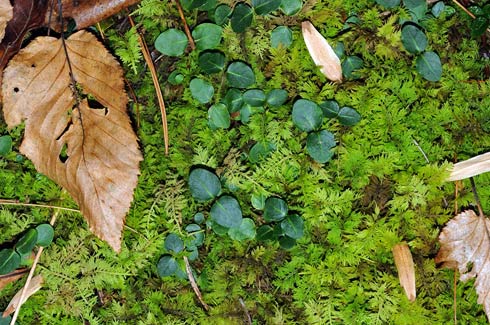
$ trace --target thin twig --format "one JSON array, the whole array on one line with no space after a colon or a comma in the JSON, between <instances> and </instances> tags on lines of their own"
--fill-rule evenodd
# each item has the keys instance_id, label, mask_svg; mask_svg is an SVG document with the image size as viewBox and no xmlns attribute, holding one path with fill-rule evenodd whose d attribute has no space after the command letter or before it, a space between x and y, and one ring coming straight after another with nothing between
<instances>
[{"instance_id":1,"label":"thin twig","mask_svg":"<svg viewBox=\"0 0 490 325\"><path fill-rule=\"evenodd\" d=\"M476 203L478 208L479 214L480 217L484 217L483 211L482 208L479 197L477 191L475 182L473 177L470 177L471 187L472 185L472 190L474 197Z\"/></svg>"},{"instance_id":2,"label":"thin twig","mask_svg":"<svg viewBox=\"0 0 490 325\"><path fill-rule=\"evenodd\" d=\"M247 317L247 324L252 325L252 319L244 302L242 298L239 298L239 302L245 313Z\"/></svg>"},{"instance_id":3,"label":"thin twig","mask_svg":"<svg viewBox=\"0 0 490 325\"><path fill-rule=\"evenodd\" d=\"M185 264L186 268L186 272L187 274L192 287L198 299L206 311L210 310L209 309L209 306L205 303L202 297L202 295L196 282L193 275L191 267L188 260L187 255L183 257Z\"/></svg>"},{"instance_id":4,"label":"thin twig","mask_svg":"<svg viewBox=\"0 0 490 325\"><path fill-rule=\"evenodd\" d=\"M146 43L143 38L137 30L138 40L142 49L143 55L146 62L150 70L152 78L156 92L162 117L162 123L164 139L165 153L168 156L168 149L169 145L168 132L167 118L165 105L161 89L159 83L157 73ZM132 20L131 16L128 16L131 26L135 27L134 21Z\"/></svg>"},{"instance_id":5,"label":"thin twig","mask_svg":"<svg viewBox=\"0 0 490 325\"><path fill-rule=\"evenodd\" d=\"M26 293L34 274L37 265L43 251L44 247L41 246L37 252L32 266L26 281L22 290L21 295L19 300L19 304L15 311L11 321L10 325L15 325L17 319ZM57 216L59 212L57 210L53 215L50 221L50 225L53 226L56 221Z\"/></svg>"},{"instance_id":6,"label":"thin twig","mask_svg":"<svg viewBox=\"0 0 490 325\"><path fill-rule=\"evenodd\" d=\"M193 51L195 48L195 44L191 34L190 30L186 21L182 7L179 0L175 0L176 5L180 16L183 22L185 32L189 41L190 46Z\"/></svg>"},{"instance_id":7,"label":"thin twig","mask_svg":"<svg viewBox=\"0 0 490 325\"><path fill-rule=\"evenodd\" d=\"M416 140L416 139L412 137L412 141L418 149L422 154L426 162L429 164L430 162L426 154L423 150L419 144Z\"/></svg>"},{"instance_id":8,"label":"thin twig","mask_svg":"<svg viewBox=\"0 0 490 325\"><path fill-rule=\"evenodd\" d=\"M37 207L44 208L55 209L72 212L80 213L80 211L76 209L62 207L51 205L38 204L30 203L23 203L16 200L14 200L0 199L0 205L24 206L29 207Z\"/></svg>"}]
</instances>

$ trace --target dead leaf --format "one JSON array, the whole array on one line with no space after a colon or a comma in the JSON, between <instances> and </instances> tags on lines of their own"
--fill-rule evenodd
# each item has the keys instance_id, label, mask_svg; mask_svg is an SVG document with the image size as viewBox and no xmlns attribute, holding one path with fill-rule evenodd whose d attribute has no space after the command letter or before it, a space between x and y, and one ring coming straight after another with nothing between
<instances>
[{"instance_id":1,"label":"dead leaf","mask_svg":"<svg viewBox=\"0 0 490 325\"><path fill-rule=\"evenodd\" d=\"M461 213L448 222L448 223L439 236L439 240L441 247L435 259L436 264L442 263L442 267L456 269L461 273L460 280L463 281L476 277L474 285L478 296L478 303L483 305L487 317L490 321L490 259L488 258L490 253L490 220L483 216L477 216L474 211L469 210ZM472 269L468 270L469 264L472 264Z\"/></svg>"},{"instance_id":2,"label":"dead leaf","mask_svg":"<svg viewBox=\"0 0 490 325\"><path fill-rule=\"evenodd\" d=\"M0 290L1 290L7 285L10 283L14 282L21 278L30 271L26 268L21 268L23 269L18 269L10 273L4 275L0 275Z\"/></svg>"},{"instance_id":3,"label":"dead leaf","mask_svg":"<svg viewBox=\"0 0 490 325\"><path fill-rule=\"evenodd\" d=\"M4 117L10 129L25 120L25 134L20 151L32 160L37 170L51 178L68 191L79 205L82 213L87 220L91 231L100 238L108 242L116 251L120 251L122 230L126 213L129 209L139 172L138 165L142 158L138 148L137 139L131 127L130 120L126 112L127 99L122 78L123 71L117 62L93 35L85 31L79 31L66 40L66 46L77 85L84 93L96 99L104 107L96 110L85 97L77 106L71 87L69 69L61 40L51 37L38 37L13 58L5 70L2 91L4 99ZM63 148L66 148L67 160L63 159Z\"/></svg>"},{"instance_id":4,"label":"dead leaf","mask_svg":"<svg viewBox=\"0 0 490 325\"><path fill-rule=\"evenodd\" d=\"M316 65L320 67L320 71L329 79L333 81L342 81L342 71L341 64L339 59L327 41L315 28L309 21L304 21L302 24L302 32L304 40L311 57Z\"/></svg>"},{"instance_id":5,"label":"dead leaf","mask_svg":"<svg viewBox=\"0 0 490 325\"><path fill-rule=\"evenodd\" d=\"M43 281L43 277L40 275L36 275L38 276L33 277L30 282L25 294L21 303L20 299L22 294L23 288L20 289L12 299L7 307L3 313L4 318L13 313L14 313L17 308L21 305L31 296L41 289Z\"/></svg>"},{"instance_id":6,"label":"dead leaf","mask_svg":"<svg viewBox=\"0 0 490 325\"><path fill-rule=\"evenodd\" d=\"M0 41L4 38L5 32L6 27L8 22L12 19L13 15L13 8L11 5L9 0L0 0Z\"/></svg>"},{"instance_id":7,"label":"dead leaf","mask_svg":"<svg viewBox=\"0 0 490 325\"><path fill-rule=\"evenodd\" d=\"M460 180L472 177L490 171L490 152L480 155L476 156L464 161L456 163L453 167L449 176L448 181L453 181Z\"/></svg>"},{"instance_id":8,"label":"dead leaf","mask_svg":"<svg viewBox=\"0 0 490 325\"><path fill-rule=\"evenodd\" d=\"M400 284L404 289L405 293L407 297L410 301L415 301L416 297L415 274L413 259L409 248L406 243L402 243L394 246L392 250L396 267L398 272Z\"/></svg>"}]
</instances>

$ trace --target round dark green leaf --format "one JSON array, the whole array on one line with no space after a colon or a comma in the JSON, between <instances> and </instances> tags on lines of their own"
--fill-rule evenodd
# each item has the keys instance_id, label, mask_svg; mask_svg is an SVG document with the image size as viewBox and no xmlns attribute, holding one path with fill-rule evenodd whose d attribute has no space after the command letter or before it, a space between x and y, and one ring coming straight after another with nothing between
<instances>
[{"instance_id":1,"label":"round dark green leaf","mask_svg":"<svg viewBox=\"0 0 490 325\"><path fill-rule=\"evenodd\" d=\"M170 252L177 253L181 252L184 248L184 243L180 237L176 234L175 233L171 233L165 238L164 245L165 249Z\"/></svg>"},{"instance_id":2,"label":"round dark green leaf","mask_svg":"<svg viewBox=\"0 0 490 325\"><path fill-rule=\"evenodd\" d=\"M0 314L0 325L10 325L12 320L12 316L9 315L5 317L2 317L2 314ZM17 322L16 323L17 325Z\"/></svg>"},{"instance_id":3,"label":"round dark green leaf","mask_svg":"<svg viewBox=\"0 0 490 325\"><path fill-rule=\"evenodd\" d=\"M293 38L292 30L285 26L277 26L271 33L271 44L273 48L277 48L281 46L285 48L287 48L292 44Z\"/></svg>"},{"instance_id":4,"label":"round dark green leaf","mask_svg":"<svg viewBox=\"0 0 490 325\"><path fill-rule=\"evenodd\" d=\"M292 112L292 116L293 124L301 130L307 132L309 132L318 128L321 126L323 118L323 113L319 106L315 103L309 100L299 99L294 103Z\"/></svg>"},{"instance_id":5,"label":"round dark green leaf","mask_svg":"<svg viewBox=\"0 0 490 325\"><path fill-rule=\"evenodd\" d=\"M291 16L297 14L302 8L303 4L302 0L282 0L281 3L280 8L284 13L285 14Z\"/></svg>"},{"instance_id":6,"label":"round dark green leaf","mask_svg":"<svg viewBox=\"0 0 490 325\"><path fill-rule=\"evenodd\" d=\"M227 23L232 12L232 8L226 4L222 4L218 6L217 6L214 13L214 20L216 24L222 26L226 24Z\"/></svg>"},{"instance_id":7,"label":"round dark green leaf","mask_svg":"<svg viewBox=\"0 0 490 325\"><path fill-rule=\"evenodd\" d=\"M425 52L418 57L416 61L416 69L426 80L435 82L441 79L442 73L442 67L441 62L439 57L436 53L432 52Z\"/></svg>"},{"instance_id":8,"label":"round dark green leaf","mask_svg":"<svg viewBox=\"0 0 490 325\"><path fill-rule=\"evenodd\" d=\"M241 223L239 227L234 227L229 229L228 231L228 235L229 235L231 239L239 241L250 240L255 238L256 234L256 228L254 223L252 219L248 218L244 218Z\"/></svg>"},{"instance_id":9,"label":"round dark green leaf","mask_svg":"<svg viewBox=\"0 0 490 325\"><path fill-rule=\"evenodd\" d=\"M251 199L251 203L254 209L261 210L263 210L265 206L265 204L266 196L262 194L257 194L253 193Z\"/></svg>"},{"instance_id":10,"label":"round dark green leaf","mask_svg":"<svg viewBox=\"0 0 490 325\"><path fill-rule=\"evenodd\" d=\"M29 229L19 240L15 246L15 250L21 255L24 255L31 252L37 242L37 236L38 238L37 230L33 229Z\"/></svg>"},{"instance_id":11,"label":"round dark green leaf","mask_svg":"<svg viewBox=\"0 0 490 325\"><path fill-rule=\"evenodd\" d=\"M281 223L281 227L285 235L294 239L298 239L302 237L304 232L304 221L300 216L296 215L288 215Z\"/></svg>"},{"instance_id":12,"label":"round dark green leaf","mask_svg":"<svg viewBox=\"0 0 490 325\"><path fill-rule=\"evenodd\" d=\"M189 248L196 248L202 245L204 241L204 233L200 226L196 224L189 224L185 229L186 231L189 235L189 241L185 244L187 245L189 251Z\"/></svg>"},{"instance_id":13,"label":"round dark green leaf","mask_svg":"<svg viewBox=\"0 0 490 325\"><path fill-rule=\"evenodd\" d=\"M356 56L349 56L343 61L341 65L342 67L342 71L345 77L349 79L356 79L360 77L359 73L355 71L363 67L363 63L362 59Z\"/></svg>"},{"instance_id":14,"label":"round dark green leaf","mask_svg":"<svg viewBox=\"0 0 490 325\"><path fill-rule=\"evenodd\" d=\"M282 248L286 250L292 249L295 245L296 244L296 240L288 236L281 236L279 239L279 243L281 247Z\"/></svg>"},{"instance_id":15,"label":"round dark green leaf","mask_svg":"<svg viewBox=\"0 0 490 325\"><path fill-rule=\"evenodd\" d=\"M185 9L190 10L192 10L200 7L205 5L208 0L181 0L182 5Z\"/></svg>"},{"instance_id":16,"label":"round dark green leaf","mask_svg":"<svg viewBox=\"0 0 490 325\"><path fill-rule=\"evenodd\" d=\"M261 225L257 230L256 236L257 240L262 241L274 240L275 239L274 232L272 227L268 225Z\"/></svg>"},{"instance_id":17,"label":"round dark green leaf","mask_svg":"<svg viewBox=\"0 0 490 325\"><path fill-rule=\"evenodd\" d=\"M224 99L230 113L239 112L244 102L243 100L242 93L239 89L234 88L230 88L227 92Z\"/></svg>"},{"instance_id":18,"label":"round dark green leaf","mask_svg":"<svg viewBox=\"0 0 490 325\"><path fill-rule=\"evenodd\" d=\"M212 85L207 81L199 78L195 78L191 80L190 85L190 90L193 97L195 99L199 102L203 104L208 103L210 102L214 94L214 89Z\"/></svg>"},{"instance_id":19,"label":"round dark green leaf","mask_svg":"<svg viewBox=\"0 0 490 325\"><path fill-rule=\"evenodd\" d=\"M359 113L354 109L349 107L342 107L339 112L338 117L337 117L340 123L346 126L352 126L356 124L360 121L361 117Z\"/></svg>"},{"instance_id":20,"label":"round dark green leaf","mask_svg":"<svg viewBox=\"0 0 490 325\"><path fill-rule=\"evenodd\" d=\"M400 4L400 0L376 0L376 4L377 3L386 8L392 8L398 6Z\"/></svg>"},{"instance_id":21,"label":"round dark green leaf","mask_svg":"<svg viewBox=\"0 0 490 325\"><path fill-rule=\"evenodd\" d=\"M192 170L189 176L189 187L192 195L196 200L201 201L206 201L215 198L221 191L221 184L219 178L213 173L203 168L197 168Z\"/></svg>"},{"instance_id":22,"label":"round dark green leaf","mask_svg":"<svg viewBox=\"0 0 490 325\"><path fill-rule=\"evenodd\" d=\"M412 24L406 24L402 29L401 36L401 40L406 50L411 53L414 54L420 53L426 49L428 43L427 38L424 32L416 26Z\"/></svg>"},{"instance_id":23,"label":"round dark green leaf","mask_svg":"<svg viewBox=\"0 0 490 325\"><path fill-rule=\"evenodd\" d=\"M215 24L209 23L201 23L192 31L192 35L198 50L202 50L213 49L219 46L221 39L222 31L222 27Z\"/></svg>"},{"instance_id":24,"label":"round dark green leaf","mask_svg":"<svg viewBox=\"0 0 490 325\"><path fill-rule=\"evenodd\" d=\"M334 100L328 100L319 104L319 105L322 110L324 117L329 118L335 118L338 116L340 109L339 104Z\"/></svg>"},{"instance_id":25,"label":"round dark green leaf","mask_svg":"<svg viewBox=\"0 0 490 325\"><path fill-rule=\"evenodd\" d=\"M266 99L266 96L263 90L259 89L251 89L246 91L243 95L243 101L253 107L257 107L261 106L265 103Z\"/></svg>"},{"instance_id":26,"label":"round dark green leaf","mask_svg":"<svg viewBox=\"0 0 490 325\"><path fill-rule=\"evenodd\" d=\"M206 51L199 54L198 60L198 64L200 68L204 73L209 74L216 73L220 72L224 70L225 62L225 56L222 52L218 51Z\"/></svg>"},{"instance_id":27,"label":"round dark green leaf","mask_svg":"<svg viewBox=\"0 0 490 325\"><path fill-rule=\"evenodd\" d=\"M163 54L170 56L181 56L184 52L188 44L188 40L184 32L176 29L169 29L158 36L155 42L155 48Z\"/></svg>"},{"instance_id":28,"label":"round dark green leaf","mask_svg":"<svg viewBox=\"0 0 490 325\"><path fill-rule=\"evenodd\" d=\"M230 19L231 23L232 30L237 33L241 33L245 31L252 23L253 17L253 12L252 8L248 5L242 2L240 2L235 6Z\"/></svg>"},{"instance_id":29,"label":"round dark green leaf","mask_svg":"<svg viewBox=\"0 0 490 325\"><path fill-rule=\"evenodd\" d=\"M189 261L193 261L197 260L197 259L199 255L197 248L195 249L194 249L190 251L189 252L188 257Z\"/></svg>"},{"instance_id":30,"label":"round dark green leaf","mask_svg":"<svg viewBox=\"0 0 490 325\"><path fill-rule=\"evenodd\" d=\"M280 224L281 223L276 223L273 228L273 236L275 239L279 239L280 237L284 235L282 228Z\"/></svg>"},{"instance_id":31,"label":"round dark green leaf","mask_svg":"<svg viewBox=\"0 0 490 325\"><path fill-rule=\"evenodd\" d=\"M264 210L264 214L263 216L265 220L269 222L282 220L286 216L288 211L288 207L286 203L283 199L274 197L269 197L265 202Z\"/></svg>"},{"instance_id":32,"label":"round dark green leaf","mask_svg":"<svg viewBox=\"0 0 490 325\"><path fill-rule=\"evenodd\" d=\"M19 254L12 249L4 249L0 251L0 275L7 274L13 271L19 267L20 265L21 258Z\"/></svg>"},{"instance_id":33,"label":"round dark green leaf","mask_svg":"<svg viewBox=\"0 0 490 325\"><path fill-rule=\"evenodd\" d=\"M50 245L54 237L54 231L53 227L49 224L41 224L36 227L37 233L37 240L36 244L43 247L46 247Z\"/></svg>"},{"instance_id":34,"label":"round dark green leaf","mask_svg":"<svg viewBox=\"0 0 490 325\"><path fill-rule=\"evenodd\" d=\"M267 95L267 104L271 106L272 107L277 107L282 105L286 102L288 98L288 94L286 90L282 89L272 89Z\"/></svg>"},{"instance_id":35,"label":"round dark green leaf","mask_svg":"<svg viewBox=\"0 0 490 325\"><path fill-rule=\"evenodd\" d=\"M325 130L320 131L312 132L308 134L306 148L309 155L316 161L320 163L324 163L328 161L332 158L333 154L331 149L335 146L335 142L333 134Z\"/></svg>"},{"instance_id":36,"label":"round dark green leaf","mask_svg":"<svg viewBox=\"0 0 490 325\"><path fill-rule=\"evenodd\" d=\"M207 227L211 229L217 234L220 236L223 236L227 234L229 228L225 227L224 227L220 225L214 221L210 219L209 218L206 222Z\"/></svg>"},{"instance_id":37,"label":"round dark green leaf","mask_svg":"<svg viewBox=\"0 0 490 325\"><path fill-rule=\"evenodd\" d=\"M173 85L177 85L181 84L184 80L184 75L177 70L175 70L170 74L168 78L168 82Z\"/></svg>"},{"instance_id":38,"label":"round dark green leaf","mask_svg":"<svg viewBox=\"0 0 490 325\"><path fill-rule=\"evenodd\" d=\"M160 258L160 259L157 265L157 272L160 277L164 277L174 275L179 267L179 266L175 258L169 255L165 255Z\"/></svg>"},{"instance_id":39,"label":"round dark green leaf","mask_svg":"<svg viewBox=\"0 0 490 325\"><path fill-rule=\"evenodd\" d=\"M258 15L266 15L272 12L273 11L278 9L281 4L281 0L252 0L252 5L255 11Z\"/></svg>"},{"instance_id":40,"label":"round dark green leaf","mask_svg":"<svg viewBox=\"0 0 490 325\"><path fill-rule=\"evenodd\" d=\"M257 142L251 149L249 153L249 159L251 163L256 163L265 158L273 151L277 148L276 147L273 143L267 142Z\"/></svg>"},{"instance_id":41,"label":"round dark green leaf","mask_svg":"<svg viewBox=\"0 0 490 325\"><path fill-rule=\"evenodd\" d=\"M3 135L5 136L0 136L0 156L4 156L11 152L12 146L12 140L10 136L8 135Z\"/></svg>"},{"instance_id":42,"label":"round dark green leaf","mask_svg":"<svg viewBox=\"0 0 490 325\"><path fill-rule=\"evenodd\" d=\"M222 104L223 103L219 103L211 106L208 111L208 118L209 124L213 129L220 128L226 129L230 127L231 122L230 118L230 114L226 105Z\"/></svg>"},{"instance_id":43,"label":"round dark green leaf","mask_svg":"<svg viewBox=\"0 0 490 325\"><path fill-rule=\"evenodd\" d=\"M426 13L428 9L427 2L426 0L403 0L403 2L406 8L411 12L412 16L413 19L416 20L424 18L425 14Z\"/></svg>"},{"instance_id":44,"label":"round dark green leaf","mask_svg":"<svg viewBox=\"0 0 490 325\"><path fill-rule=\"evenodd\" d=\"M200 223L204 222L205 218L203 213L201 212L199 212L195 214L193 220L194 218L194 222L198 223L196 224L202 224Z\"/></svg>"},{"instance_id":45,"label":"round dark green leaf","mask_svg":"<svg viewBox=\"0 0 490 325\"><path fill-rule=\"evenodd\" d=\"M471 36L473 37L477 37L483 35L488 27L489 27L489 21L486 17L482 16L477 17L471 21L470 25L471 31Z\"/></svg>"},{"instance_id":46,"label":"round dark green leaf","mask_svg":"<svg viewBox=\"0 0 490 325\"><path fill-rule=\"evenodd\" d=\"M250 105L246 104L243 104L240 110L240 121L244 124L248 123L250 121L250 117L252 113L252 108Z\"/></svg>"},{"instance_id":47,"label":"round dark green leaf","mask_svg":"<svg viewBox=\"0 0 490 325\"><path fill-rule=\"evenodd\" d=\"M246 64L242 62L232 62L228 67L226 75L227 75L227 79L229 86L237 88L246 88L250 86L255 83L255 75L251 67Z\"/></svg>"},{"instance_id":48,"label":"round dark green leaf","mask_svg":"<svg viewBox=\"0 0 490 325\"><path fill-rule=\"evenodd\" d=\"M438 18L442 13L445 9L445 5L443 1L440 1L433 5L431 11L434 16L434 17Z\"/></svg>"},{"instance_id":49,"label":"round dark green leaf","mask_svg":"<svg viewBox=\"0 0 490 325\"><path fill-rule=\"evenodd\" d=\"M239 204L237 200L230 196L222 196L215 202L211 208L210 215L212 220L221 226L228 228L239 227L242 221L242 212Z\"/></svg>"}]
</instances>

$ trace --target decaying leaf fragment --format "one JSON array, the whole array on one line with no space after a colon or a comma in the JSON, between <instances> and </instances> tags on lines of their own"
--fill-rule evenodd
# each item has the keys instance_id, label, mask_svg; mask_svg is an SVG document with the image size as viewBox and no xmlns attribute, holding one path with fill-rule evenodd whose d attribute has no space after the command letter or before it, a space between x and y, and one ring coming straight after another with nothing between
<instances>
[{"instance_id":1,"label":"decaying leaf fragment","mask_svg":"<svg viewBox=\"0 0 490 325\"><path fill-rule=\"evenodd\" d=\"M13 58L4 72L4 82L2 88L4 103L3 111L7 125L11 128L25 121L25 136L19 151L31 159L38 171L48 176L68 191L78 204L93 233L110 244L116 251L120 250L124 220L131 203L139 172L139 162L142 158L138 148L137 139L132 129L126 110L127 99L122 78L123 71L117 62L93 35L84 30L70 36L66 41L66 46L77 87L85 94L78 104L72 90L69 68L61 40L51 37L38 37ZM87 96L91 96L103 107L97 109L90 105Z\"/></svg>"},{"instance_id":2,"label":"decaying leaf fragment","mask_svg":"<svg viewBox=\"0 0 490 325\"><path fill-rule=\"evenodd\" d=\"M21 288L12 299L7 307L3 313L3 317L6 317L11 314L14 313L17 308L21 305L31 296L41 289L43 281L43 277L40 275L36 275L38 276L33 277L28 287L21 303L20 299L22 294L23 289Z\"/></svg>"},{"instance_id":3,"label":"decaying leaf fragment","mask_svg":"<svg viewBox=\"0 0 490 325\"><path fill-rule=\"evenodd\" d=\"M478 296L478 303L483 305L487 317L490 321L490 220L483 216L477 216L474 211L469 210L461 213L448 222L448 223L439 236L439 240L441 247L435 259L435 263L442 263L442 267L456 269L461 273L460 280L463 281L476 277L474 285ZM473 265L472 269L468 270L469 263Z\"/></svg>"},{"instance_id":4,"label":"decaying leaf fragment","mask_svg":"<svg viewBox=\"0 0 490 325\"><path fill-rule=\"evenodd\" d=\"M448 181L453 181L460 180L472 177L490 171L490 152L480 155L476 156L464 161L456 163L453 167L449 176Z\"/></svg>"},{"instance_id":5,"label":"decaying leaf fragment","mask_svg":"<svg viewBox=\"0 0 490 325\"><path fill-rule=\"evenodd\" d=\"M315 28L309 21L304 21L302 24L302 32L304 40L311 57L316 65L320 67L321 72L329 79L333 81L342 81L342 71L341 64L339 59L327 41Z\"/></svg>"},{"instance_id":6,"label":"decaying leaf fragment","mask_svg":"<svg viewBox=\"0 0 490 325\"><path fill-rule=\"evenodd\" d=\"M0 41L4 38L5 32L6 27L8 22L12 19L13 15L13 8L11 5L9 0L0 0Z\"/></svg>"},{"instance_id":7,"label":"decaying leaf fragment","mask_svg":"<svg viewBox=\"0 0 490 325\"><path fill-rule=\"evenodd\" d=\"M395 264L398 272L400 284L404 289L405 293L407 297L410 301L415 301L416 297L415 274L413 259L409 248L406 243L401 243L396 245L392 248L392 252L394 257Z\"/></svg>"},{"instance_id":8,"label":"decaying leaf fragment","mask_svg":"<svg viewBox=\"0 0 490 325\"><path fill-rule=\"evenodd\" d=\"M23 269L18 269L13 271L10 273L2 275L0 275L0 290L1 290L6 286L11 283L16 281L21 278L29 272L29 269L25 268L21 268Z\"/></svg>"}]
</instances>

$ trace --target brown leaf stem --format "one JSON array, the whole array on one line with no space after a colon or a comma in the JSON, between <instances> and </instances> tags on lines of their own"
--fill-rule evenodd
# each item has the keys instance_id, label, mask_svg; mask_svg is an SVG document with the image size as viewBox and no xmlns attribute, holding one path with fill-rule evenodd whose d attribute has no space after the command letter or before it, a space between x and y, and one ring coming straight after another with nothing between
<instances>
[{"instance_id":1,"label":"brown leaf stem","mask_svg":"<svg viewBox=\"0 0 490 325\"><path fill-rule=\"evenodd\" d=\"M183 257L185 264L186 268L186 272L187 274L192 287L198 299L206 311L210 310L209 309L209 306L205 303L202 297L202 295L196 282L193 275L191 267L188 260L187 255Z\"/></svg>"},{"instance_id":2,"label":"brown leaf stem","mask_svg":"<svg viewBox=\"0 0 490 325\"><path fill-rule=\"evenodd\" d=\"M156 92L157 97L162 116L162 123L164 139L165 154L168 155L169 142L168 133L168 128L166 110L162 92L160 87L156 70L152 59L146 43L144 39L137 30L138 40L142 49L143 55L146 62L150 70L152 78ZM131 16L128 16L130 22L132 27L135 27L134 21L132 20Z\"/></svg>"},{"instance_id":3,"label":"brown leaf stem","mask_svg":"<svg viewBox=\"0 0 490 325\"><path fill-rule=\"evenodd\" d=\"M27 207L36 207L54 209L73 212L80 213L80 211L76 209L62 207L58 206L41 204L19 202L18 200L0 199L0 205L24 206Z\"/></svg>"},{"instance_id":4,"label":"brown leaf stem","mask_svg":"<svg viewBox=\"0 0 490 325\"><path fill-rule=\"evenodd\" d=\"M179 0L175 0L175 1L178 11L183 23L185 32L189 41L190 46L193 51L195 48L195 44L191 34L190 30L186 21L184 13L181 5Z\"/></svg>"}]
</instances>

